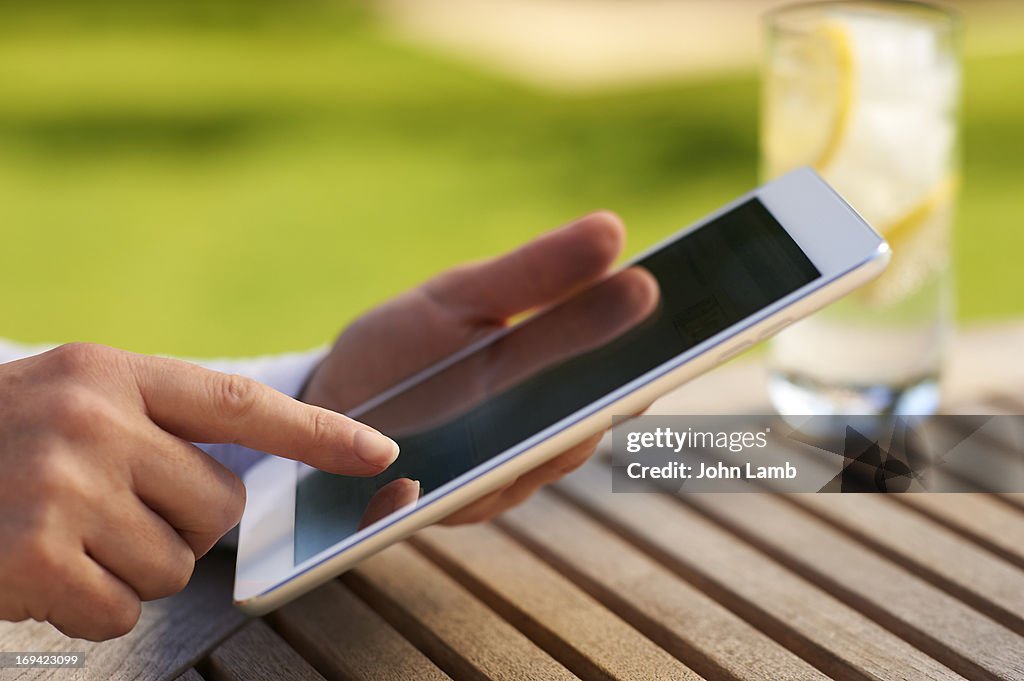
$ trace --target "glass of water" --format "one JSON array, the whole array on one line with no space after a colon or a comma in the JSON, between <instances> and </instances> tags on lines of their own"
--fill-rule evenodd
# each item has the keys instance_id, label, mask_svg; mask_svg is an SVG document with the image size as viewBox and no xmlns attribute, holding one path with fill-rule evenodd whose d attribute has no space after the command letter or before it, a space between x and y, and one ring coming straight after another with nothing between
<instances>
[{"instance_id":1,"label":"glass of water","mask_svg":"<svg viewBox=\"0 0 1024 681\"><path fill-rule=\"evenodd\" d=\"M951 227L959 179L958 110L960 79L957 20L945 10L913 2L819 2L791 6L768 15L769 40L764 69L761 120L761 174L766 181L798 166L811 165L842 194L853 207L888 240L894 252L890 266L880 278L828 308L782 332L771 344L769 362L771 399L782 414L929 414L937 410L943 355L952 327Z\"/></svg>"}]
</instances>

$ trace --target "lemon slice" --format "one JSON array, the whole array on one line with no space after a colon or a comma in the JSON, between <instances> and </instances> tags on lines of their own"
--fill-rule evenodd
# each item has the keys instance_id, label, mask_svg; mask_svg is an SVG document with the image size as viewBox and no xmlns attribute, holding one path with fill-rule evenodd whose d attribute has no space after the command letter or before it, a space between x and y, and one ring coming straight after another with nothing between
<instances>
[{"instance_id":1,"label":"lemon slice","mask_svg":"<svg viewBox=\"0 0 1024 681\"><path fill-rule=\"evenodd\" d=\"M948 261L949 224L959 177L948 172L955 143L955 127L947 115L948 101L955 96L958 79L954 63L934 60L934 46L913 26L835 11L805 31L781 36L773 49L773 61L767 75L763 113L763 177L775 177L801 165L811 165L887 238L893 250L893 263L879 279L860 290L861 300L874 306L900 301L925 285ZM890 55L908 50L912 58L894 62Z\"/></svg>"},{"instance_id":2,"label":"lemon slice","mask_svg":"<svg viewBox=\"0 0 1024 681\"><path fill-rule=\"evenodd\" d=\"M794 168L809 164L820 172L827 168L835 157L843 139L851 117L855 94L855 75L853 42L846 28L838 21L829 21L817 26L805 36L779 47L781 55L778 65L768 76L775 81L767 84L764 114L767 118L763 127L766 132L764 156L771 167L766 169L767 176L776 176Z\"/></svg>"},{"instance_id":3,"label":"lemon slice","mask_svg":"<svg viewBox=\"0 0 1024 681\"><path fill-rule=\"evenodd\" d=\"M960 181L959 174L951 173L923 197L922 201L908 211L905 215L888 226L882 228L882 233L894 251L900 248L901 244L908 242L911 238L929 218L950 202L959 187Z\"/></svg>"},{"instance_id":4,"label":"lemon slice","mask_svg":"<svg viewBox=\"0 0 1024 681\"><path fill-rule=\"evenodd\" d=\"M951 173L934 187L913 207L900 218L885 226L880 226L880 231L892 248L893 260L886 272L860 290L860 294L866 302L877 305L890 304L917 290L931 273L948 264L948 225L952 218L953 199L959 187L960 179L959 174Z\"/></svg>"}]
</instances>

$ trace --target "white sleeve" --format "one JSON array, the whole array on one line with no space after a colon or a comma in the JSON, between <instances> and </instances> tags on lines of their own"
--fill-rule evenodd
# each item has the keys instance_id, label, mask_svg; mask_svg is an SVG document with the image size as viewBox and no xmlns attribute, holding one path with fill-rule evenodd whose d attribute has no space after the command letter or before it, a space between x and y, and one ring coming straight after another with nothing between
<instances>
[{"instance_id":1,"label":"white sleeve","mask_svg":"<svg viewBox=\"0 0 1024 681\"><path fill-rule=\"evenodd\" d=\"M242 375L252 378L292 397L298 397L308 378L327 352L327 348L319 348L311 351L245 359L234 359L188 360L217 371ZM199 447L240 475L265 454L237 445L203 444ZM0 364L40 353L53 347L53 345L21 345L0 338Z\"/></svg>"},{"instance_id":2,"label":"white sleeve","mask_svg":"<svg viewBox=\"0 0 1024 681\"><path fill-rule=\"evenodd\" d=\"M55 346L42 344L34 345L18 344L0 337L0 364L20 359L46 351Z\"/></svg>"}]
</instances>

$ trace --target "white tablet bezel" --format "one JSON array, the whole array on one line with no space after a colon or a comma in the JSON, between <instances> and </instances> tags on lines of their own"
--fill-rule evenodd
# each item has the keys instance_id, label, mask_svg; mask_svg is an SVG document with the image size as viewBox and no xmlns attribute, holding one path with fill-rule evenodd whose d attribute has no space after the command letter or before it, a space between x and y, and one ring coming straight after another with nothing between
<instances>
[{"instance_id":1,"label":"white tablet bezel","mask_svg":"<svg viewBox=\"0 0 1024 681\"><path fill-rule=\"evenodd\" d=\"M688 228L675 233L631 259L624 268L752 198L758 198L814 264L821 276L786 296L446 484L424 495L416 505L392 514L302 562L293 566L295 489L302 463L270 456L244 475L249 499L240 527L234 599L239 607L252 614L263 614L338 574L374 552L443 517L542 463L584 438L607 428L613 415L634 413L665 393L764 338L877 276L888 262L889 250L886 242L813 171L801 168L742 196ZM424 378L422 373L348 414L356 418L385 398ZM430 375L483 345L494 341L494 335L462 351L424 373Z\"/></svg>"}]
</instances>

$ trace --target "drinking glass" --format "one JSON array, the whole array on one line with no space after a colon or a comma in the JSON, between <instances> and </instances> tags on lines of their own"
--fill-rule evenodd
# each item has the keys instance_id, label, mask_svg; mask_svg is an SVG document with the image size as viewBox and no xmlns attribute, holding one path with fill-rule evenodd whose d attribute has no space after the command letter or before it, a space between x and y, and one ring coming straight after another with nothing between
<instances>
[{"instance_id":1,"label":"drinking glass","mask_svg":"<svg viewBox=\"0 0 1024 681\"><path fill-rule=\"evenodd\" d=\"M951 228L959 179L958 108L960 81L957 19L945 10L917 2L817 2L786 7L767 15L768 45L764 66L761 118L761 174L766 181L798 166L811 165L889 242L894 253L888 269L878 279L822 311L790 327L773 340L769 352L769 389L774 406L783 414L931 414L939 407L939 378L952 324Z\"/></svg>"}]
</instances>

